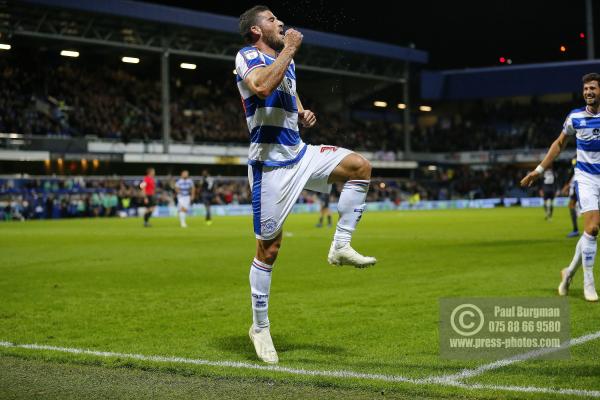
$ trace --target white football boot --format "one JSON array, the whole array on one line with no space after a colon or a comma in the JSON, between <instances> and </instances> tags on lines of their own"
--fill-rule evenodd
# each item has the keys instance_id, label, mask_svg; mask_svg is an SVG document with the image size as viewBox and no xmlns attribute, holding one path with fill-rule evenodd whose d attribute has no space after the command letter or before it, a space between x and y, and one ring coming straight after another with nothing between
<instances>
[{"instance_id":1,"label":"white football boot","mask_svg":"<svg viewBox=\"0 0 600 400\"><path fill-rule=\"evenodd\" d=\"M359 268L364 268L372 266L377 262L376 258L361 255L352 248L349 243L338 249L335 248L335 242L332 242L328 256L328 260L329 264L338 266L349 265Z\"/></svg>"},{"instance_id":2,"label":"white football boot","mask_svg":"<svg viewBox=\"0 0 600 400\"><path fill-rule=\"evenodd\" d=\"M592 270L588 271L584 268L584 294L585 300L592 302L597 302L599 299L598 295L595 289L594 276Z\"/></svg>"},{"instance_id":3,"label":"white football boot","mask_svg":"<svg viewBox=\"0 0 600 400\"><path fill-rule=\"evenodd\" d=\"M568 268L564 268L561 272L561 281L558 288L558 293L560 296L564 296L568 295L569 286L570 286L572 280L572 276L568 274Z\"/></svg>"},{"instance_id":4,"label":"white football boot","mask_svg":"<svg viewBox=\"0 0 600 400\"><path fill-rule=\"evenodd\" d=\"M272 364L278 363L278 356L273 344L269 328L263 328L258 332L255 331L253 324L249 331L249 336L254 345L258 358L264 362Z\"/></svg>"}]
</instances>

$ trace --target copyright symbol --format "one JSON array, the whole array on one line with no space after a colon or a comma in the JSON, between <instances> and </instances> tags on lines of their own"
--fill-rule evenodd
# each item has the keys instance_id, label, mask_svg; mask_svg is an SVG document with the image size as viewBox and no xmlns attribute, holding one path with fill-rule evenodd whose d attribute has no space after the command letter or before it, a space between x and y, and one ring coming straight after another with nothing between
<instances>
[{"instance_id":1,"label":"copyright symbol","mask_svg":"<svg viewBox=\"0 0 600 400\"><path fill-rule=\"evenodd\" d=\"M462 336L471 336L477 334L482 329L484 322L484 315L480 308L472 304L463 304L458 306L452 311L450 319L451 325L455 332Z\"/></svg>"}]
</instances>

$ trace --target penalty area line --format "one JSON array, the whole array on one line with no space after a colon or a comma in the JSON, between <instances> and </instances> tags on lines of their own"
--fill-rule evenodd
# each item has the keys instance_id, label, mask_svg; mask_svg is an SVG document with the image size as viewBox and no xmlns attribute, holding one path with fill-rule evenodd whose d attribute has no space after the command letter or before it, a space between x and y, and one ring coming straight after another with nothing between
<instances>
[{"instance_id":1,"label":"penalty area line","mask_svg":"<svg viewBox=\"0 0 600 400\"><path fill-rule=\"evenodd\" d=\"M260 365L251 363L232 361L217 361L168 356L148 355L105 351L34 344L18 344L0 340L0 348L9 348L48 351L81 355L87 355L105 358L116 358L164 363L186 364L230 368L280 372L295 375L353 379L360 379L389 382L405 383L423 386L443 386L454 387L471 390L491 390L517 392L560 394L588 397L600 398L600 391L592 390L566 389L558 389L538 387L504 386L499 385L469 384L446 378L442 379L434 377L419 379L393 375L364 373L342 370L311 370L273 365Z\"/></svg>"}]
</instances>

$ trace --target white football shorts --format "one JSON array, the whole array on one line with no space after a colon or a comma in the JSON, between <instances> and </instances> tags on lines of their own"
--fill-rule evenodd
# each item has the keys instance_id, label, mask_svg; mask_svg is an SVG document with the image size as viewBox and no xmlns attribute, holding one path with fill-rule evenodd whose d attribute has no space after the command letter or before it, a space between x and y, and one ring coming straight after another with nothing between
<instances>
[{"instance_id":1,"label":"white football shorts","mask_svg":"<svg viewBox=\"0 0 600 400\"><path fill-rule=\"evenodd\" d=\"M600 177L583 172L578 169L575 169L574 188L577 196L581 211L582 214L589 211L599 210L600 192Z\"/></svg>"},{"instance_id":2,"label":"white football shorts","mask_svg":"<svg viewBox=\"0 0 600 400\"><path fill-rule=\"evenodd\" d=\"M249 165L248 176L252 193L252 199L254 231L257 239L268 240L275 238L280 232L285 221L301 193L305 189L326 193L331 192L331 185L327 183L329 176L336 167L351 151L341 147L321 145L308 145L305 154L297 163L288 166L278 167L269 167L262 165Z\"/></svg>"},{"instance_id":3,"label":"white football shorts","mask_svg":"<svg viewBox=\"0 0 600 400\"><path fill-rule=\"evenodd\" d=\"M178 210L180 210L183 208L184 208L189 211L190 210L191 198L190 196L178 196L177 199L178 200L177 205Z\"/></svg>"}]
</instances>

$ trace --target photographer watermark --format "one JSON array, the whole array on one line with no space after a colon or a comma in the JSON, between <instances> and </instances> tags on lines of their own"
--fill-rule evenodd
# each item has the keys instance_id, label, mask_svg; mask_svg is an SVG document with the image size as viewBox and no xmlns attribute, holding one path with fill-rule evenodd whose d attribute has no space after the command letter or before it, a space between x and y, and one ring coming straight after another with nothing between
<instances>
[{"instance_id":1,"label":"photographer watermark","mask_svg":"<svg viewBox=\"0 0 600 400\"><path fill-rule=\"evenodd\" d=\"M531 351L539 351L539 358L548 359L562 359L569 358L570 354L568 347L564 346L570 338L570 330L568 301L564 298L441 298L440 303L440 356L449 359L494 359L513 356Z\"/></svg>"}]
</instances>

